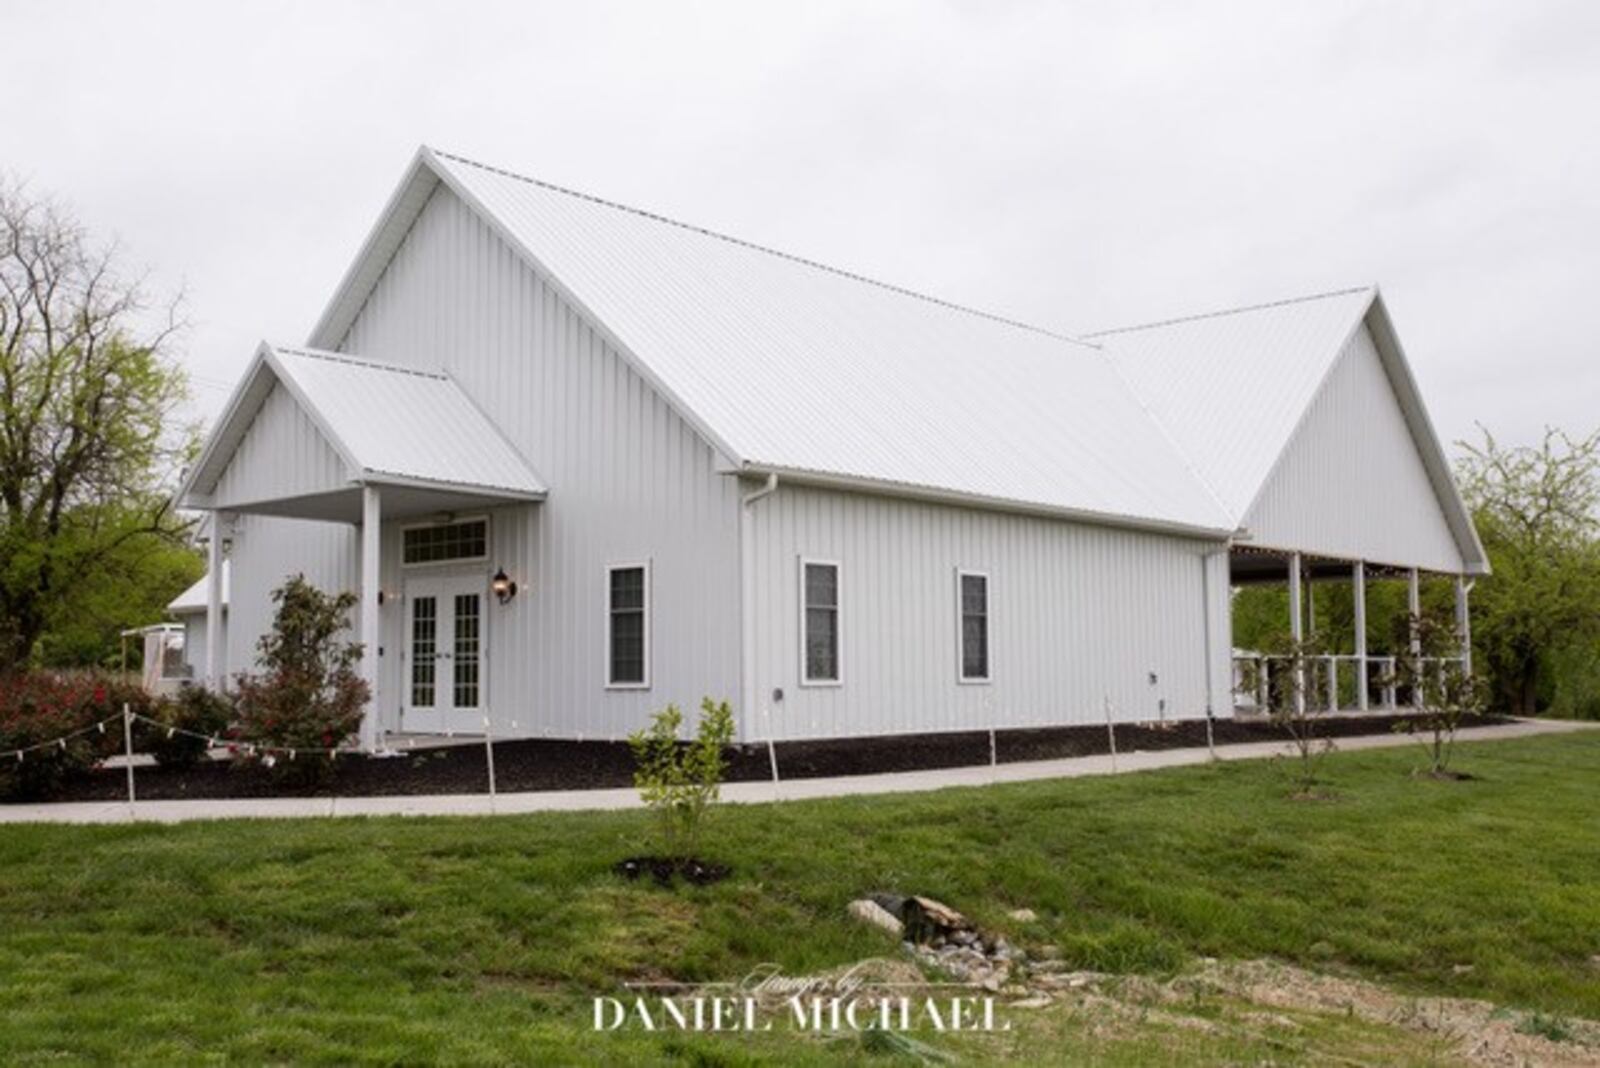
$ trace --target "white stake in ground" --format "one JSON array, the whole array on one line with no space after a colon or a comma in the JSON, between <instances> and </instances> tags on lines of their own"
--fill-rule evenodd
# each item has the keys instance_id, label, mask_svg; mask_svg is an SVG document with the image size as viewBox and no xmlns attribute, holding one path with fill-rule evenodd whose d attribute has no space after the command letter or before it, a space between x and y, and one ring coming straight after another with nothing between
<instances>
[{"instance_id":1,"label":"white stake in ground","mask_svg":"<svg viewBox=\"0 0 1600 1068\"><path fill-rule=\"evenodd\" d=\"M778 765L775 753L775 747L772 735L770 708L763 708L763 714L767 722L766 740L775 800L781 800L781 792Z\"/></svg>"},{"instance_id":2,"label":"white stake in ground","mask_svg":"<svg viewBox=\"0 0 1600 1068\"><path fill-rule=\"evenodd\" d=\"M129 704L125 702L123 708L123 721L125 741L125 753L128 800L130 807L130 816L136 799L135 787L134 756L132 740L132 717Z\"/></svg>"},{"instance_id":3,"label":"white stake in ground","mask_svg":"<svg viewBox=\"0 0 1600 1068\"><path fill-rule=\"evenodd\" d=\"M1117 770L1117 752L1114 731L1111 702L1108 694L1104 696L1103 704L1107 725L1111 765L1111 769L1114 774Z\"/></svg>"},{"instance_id":4,"label":"white stake in ground","mask_svg":"<svg viewBox=\"0 0 1600 1068\"><path fill-rule=\"evenodd\" d=\"M494 759L492 723L490 715L485 714L483 718L488 786L491 813L494 811L496 795L496 775Z\"/></svg>"}]
</instances>

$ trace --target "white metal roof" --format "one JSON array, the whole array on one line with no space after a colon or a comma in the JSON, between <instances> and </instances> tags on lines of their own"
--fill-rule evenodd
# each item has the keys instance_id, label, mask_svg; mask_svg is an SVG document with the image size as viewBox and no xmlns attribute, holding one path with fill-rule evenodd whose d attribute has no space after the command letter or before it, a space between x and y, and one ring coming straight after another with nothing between
<instances>
[{"instance_id":1,"label":"white metal roof","mask_svg":"<svg viewBox=\"0 0 1600 1068\"><path fill-rule=\"evenodd\" d=\"M337 348L409 227L442 183L473 208L538 272L580 310L735 468L997 506L1013 506L1145 526L1230 534L1245 515L1344 345L1367 315L1427 465L1464 548L1478 543L1377 291L1369 287L1074 338L948 303L685 224L423 147L312 334L312 345Z\"/></svg>"},{"instance_id":2,"label":"white metal roof","mask_svg":"<svg viewBox=\"0 0 1600 1068\"><path fill-rule=\"evenodd\" d=\"M263 345L184 485L183 498L193 501L210 493L275 381L283 384L344 462L350 484L388 484L487 493L512 498L537 499L546 495L543 482L489 419L446 373L391 365L336 353Z\"/></svg>"},{"instance_id":3,"label":"white metal roof","mask_svg":"<svg viewBox=\"0 0 1600 1068\"><path fill-rule=\"evenodd\" d=\"M581 309L736 467L912 491L927 490L959 500L1016 504L1047 511L1105 517L1155 526L1222 531L1227 519L1103 354L1093 345L914 294L690 226L424 149L413 179L436 175L482 213L527 260ZM370 263L356 268L313 337L319 345L338 345L356 308ZM408 183L390 204L401 220L417 209L418 194ZM379 226L362 261L394 246L393 226Z\"/></svg>"},{"instance_id":4,"label":"white metal roof","mask_svg":"<svg viewBox=\"0 0 1600 1068\"><path fill-rule=\"evenodd\" d=\"M205 575L181 593L167 605L167 611L173 615L184 615L208 611L208 588L209 575ZM224 560L222 566L222 604L225 608L229 603L231 588L231 567L229 561Z\"/></svg>"},{"instance_id":5,"label":"white metal roof","mask_svg":"<svg viewBox=\"0 0 1600 1068\"><path fill-rule=\"evenodd\" d=\"M1104 348L1225 509L1233 525L1242 523L1350 340L1364 325L1371 333L1423 464L1470 573L1487 569L1487 556L1451 473L1449 461L1433 427L1381 295L1376 286L1366 286L1085 335Z\"/></svg>"},{"instance_id":6,"label":"white metal roof","mask_svg":"<svg viewBox=\"0 0 1600 1068\"><path fill-rule=\"evenodd\" d=\"M1230 523L1241 521L1328 372L1374 300L1374 288L1362 287L1309 297L1085 335L1102 346L1178 444L1228 512Z\"/></svg>"}]
</instances>

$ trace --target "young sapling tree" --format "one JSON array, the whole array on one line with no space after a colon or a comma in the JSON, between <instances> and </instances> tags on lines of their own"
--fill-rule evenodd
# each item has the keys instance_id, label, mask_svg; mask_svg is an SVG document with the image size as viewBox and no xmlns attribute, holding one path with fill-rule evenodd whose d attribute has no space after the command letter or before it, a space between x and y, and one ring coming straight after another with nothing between
<instances>
[{"instance_id":1,"label":"young sapling tree","mask_svg":"<svg viewBox=\"0 0 1600 1068\"><path fill-rule=\"evenodd\" d=\"M1431 762L1427 773L1434 778L1460 778L1449 769L1458 730L1470 720L1484 715L1489 691L1481 679L1467 670L1462 658L1463 636L1454 623L1426 613L1420 615L1402 614L1395 622L1395 647L1409 650L1414 637L1418 655L1407 654L1396 657L1394 670L1381 681L1412 697L1419 712L1395 726L1419 738Z\"/></svg>"},{"instance_id":2,"label":"young sapling tree","mask_svg":"<svg viewBox=\"0 0 1600 1068\"><path fill-rule=\"evenodd\" d=\"M655 814L665 857L683 863L694 857L706 811L720 796L720 787L727 767L723 753L733 736L733 717L730 704L706 698L702 700L701 713L695 737L686 744L679 742L684 719L681 710L671 704L654 715L649 726L628 738L636 761L634 781L643 801Z\"/></svg>"}]
</instances>

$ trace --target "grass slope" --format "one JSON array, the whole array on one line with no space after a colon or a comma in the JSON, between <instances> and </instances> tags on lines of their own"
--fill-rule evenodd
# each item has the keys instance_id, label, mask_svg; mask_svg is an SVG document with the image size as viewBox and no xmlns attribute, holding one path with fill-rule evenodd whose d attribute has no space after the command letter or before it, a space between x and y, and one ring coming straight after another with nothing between
<instances>
[{"instance_id":1,"label":"grass slope","mask_svg":"<svg viewBox=\"0 0 1600 1068\"><path fill-rule=\"evenodd\" d=\"M863 1055L860 1040L590 1033L589 998L627 979L732 979L769 960L796 974L887 952L883 937L844 918L844 903L866 890L889 887L931 894L1031 946L1054 944L1082 968L1163 974L1199 957L1268 957L1380 979L1408 991L1482 998L1524 1010L1600 1018L1600 732L1463 746L1458 763L1481 778L1453 784L1408 777L1418 757L1406 749L1335 755L1324 765L1337 799L1291 802L1283 770L1262 762L918 795L726 808L714 814L707 853L734 864L735 877L712 888L666 890L618 881L609 866L646 843L647 818L639 812L484 819L316 820L107 827L15 826L0 831L0 1047L9 1063L81 1061L468 1063L675 1060L711 1063L830 1061ZM1197 1032L1166 1034L1158 1021L1115 1039L1067 1013L1040 1013L1010 1037L973 1039L961 1048L977 1060L1044 1053L1129 1062L1312 1057L1323 1041L1367 1055L1396 1039L1352 1023L1302 1028L1303 1049ZM1025 905L1040 919L1020 928L1005 913Z\"/></svg>"}]
</instances>

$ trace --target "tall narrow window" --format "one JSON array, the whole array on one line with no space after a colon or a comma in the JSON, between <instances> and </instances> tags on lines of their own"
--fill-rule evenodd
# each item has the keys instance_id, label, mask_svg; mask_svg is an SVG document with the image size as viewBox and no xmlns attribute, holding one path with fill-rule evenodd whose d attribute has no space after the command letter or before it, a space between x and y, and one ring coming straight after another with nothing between
<instances>
[{"instance_id":1,"label":"tall narrow window","mask_svg":"<svg viewBox=\"0 0 1600 1068\"><path fill-rule=\"evenodd\" d=\"M649 596L648 565L644 564L613 565L607 569L608 580L607 685L616 688L648 688L649 632Z\"/></svg>"},{"instance_id":2,"label":"tall narrow window","mask_svg":"<svg viewBox=\"0 0 1600 1068\"><path fill-rule=\"evenodd\" d=\"M958 608L960 643L960 682L987 682L990 678L989 588L988 575L978 572L959 571L958 576Z\"/></svg>"},{"instance_id":3,"label":"tall narrow window","mask_svg":"<svg viewBox=\"0 0 1600 1068\"><path fill-rule=\"evenodd\" d=\"M839 612L840 600L840 569L837 563L801 560L802 629L802 684L836 684L841 681Z\"/></svg>"}]
</instances>

